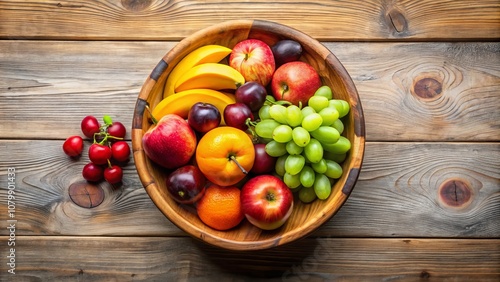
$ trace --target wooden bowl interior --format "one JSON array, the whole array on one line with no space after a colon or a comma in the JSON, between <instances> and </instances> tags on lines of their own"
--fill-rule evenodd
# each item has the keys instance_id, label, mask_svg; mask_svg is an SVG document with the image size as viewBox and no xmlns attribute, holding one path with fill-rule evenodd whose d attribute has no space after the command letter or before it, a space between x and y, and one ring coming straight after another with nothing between
<instances>
[{"instance_id":1,"label":"wooden bowl interior","mask_svg":"<svg viewBox=\"0 0 500 282\"><path fill-rule=\"evenodd\" d=\"M290 242L308 235L332 217L341 207L349 195L357 179L361 165L364 151L364 121L361 106L355 86L343 66L329 50L317 41L298 31L282 25L265 21L251 21L242 20L226 22L204 29L183 40L166 54L143 86L136 107L132 140L136 167L142 182L151 199L170 221L189 234L210 244L229 249L239 250L264 249ZM151 126L149 115L144 109L145 102L154 107L162 98L162 92L167 77L171 70L185 55L201 46L209 44L219 44L231 48L238 42L248 38L258 38L271 45L281 39L288 38L300 42L304 49L302 60L312 65L319 73L324 83L333 88L335 97L349 102L352 110L344 120L345 130L343 134L353 143L346 160L342 163L344 174L333 186L331 195L326 201L317 200L310 204L304 204L296 199L293 213L285 225L275 231L263 231L244 220L238 227L228 231L217 231L205 225L197 216L193 207L180 205L172 200L166 191L165 180L167 172L147 159L142 149L142 136Z\"/></svg>"}]
</instances>

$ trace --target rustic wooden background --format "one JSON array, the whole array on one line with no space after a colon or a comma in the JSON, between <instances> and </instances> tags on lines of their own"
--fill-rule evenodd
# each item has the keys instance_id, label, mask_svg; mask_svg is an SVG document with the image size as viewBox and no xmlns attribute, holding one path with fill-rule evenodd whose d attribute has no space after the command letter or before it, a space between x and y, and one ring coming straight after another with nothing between
<instances>
[{"instance_id":1,"label":"rustic wooden background","mask_svg":"<svg viewBox=\"0 0 500 282\"><path fill-rule=\"evenodd\" d=\"M321 281L325 280L400 281L499 281L500 274L500 4L498 0L414 1L378 0L356 1L163 1L145 0L41 1L2 1L0 6L0 211L0 281L161 281L226 279L239 282L263 277L267 281ZM123 184L118 190L102 184L105 194L104 202L94 209L77 207L68 197L68 185L82 179L80 171L89 159L71 160L62 153L61 144L67 136L80 134L79 122L86 115L108 115L131 126L135 100L142 84L160 58L181 39L200 29L222 21L242 18L271 20L292 26L322 41L342 62L354 80L365 112L367 141L365 159L358 183L341 211L310 237L280 248L256 252L231 252L205 245L187 236L160 213L141 186L132 161L126 166ZM16 172L16 275L8 274L7 173L12 166Z\"/></svg>"}]
</instances>

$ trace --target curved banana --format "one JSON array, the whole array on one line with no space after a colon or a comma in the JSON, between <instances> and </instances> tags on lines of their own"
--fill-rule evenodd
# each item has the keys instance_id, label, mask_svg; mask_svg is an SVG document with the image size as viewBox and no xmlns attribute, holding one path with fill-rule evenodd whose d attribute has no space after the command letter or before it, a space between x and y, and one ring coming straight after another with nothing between
<instances>
[{"instance_id":1,"label":"curved banana","mask_svg":"<svg viewBox=\"0 0 500 282\"><path fill-rule=\"evenodd\" d=\"M212 89L216 90L231 89L235 89L246 82L244 78L237 70L227 65L218 63L206 63L195 66L182 75L177 81L175 85L175 92L179 92L191 89Z\"/></svg>"},{"instance_id":2,"label":"curved banana","mask_svg":"<svg viewBox=\"0 0 500 282\"><path fill-rule=\"evenodd\" d=\"M175 93L174 90L175 83L180 76L193 67L200 64L207 63L217 63L219 62L231 53L231 49L224 46L218 45L205 45L194 50L187 55L173 68L168 77L165 85L163 97L165 98Z\"/></svg>"},{"instance_id":3,"label":"curved banana","mask_svg":"<svg viewBox=\"0 0 500 282\"><path fill-rule=\"evenodd\" d=\"M164 99L152 110L152 115L156 120L160 120L164 116L168 114L176 114L186 119L191 108L195 103L200 102L209 103L215 106L220 111L222 119L222 125L223 123L223 112L226 106L229 104L235 103L235 99L234 94L224 93L210 89L193 89L179 92Z\"/></svg>"}]
</instances>

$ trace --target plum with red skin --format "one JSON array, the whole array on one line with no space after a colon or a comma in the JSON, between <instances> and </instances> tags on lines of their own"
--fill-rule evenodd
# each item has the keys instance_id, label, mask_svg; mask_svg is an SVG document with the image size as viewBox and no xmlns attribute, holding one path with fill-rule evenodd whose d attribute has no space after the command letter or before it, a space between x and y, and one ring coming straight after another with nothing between
<instances>
[{"instance_id":1,"label":"plum with red skin","mask_svg":"<svg viewBox=\"0 0 500 282\"><path fill-rule=\"evenodd\" d=\"M250 108L252 112L258 111L263 105L266 100L267 95L267 91L265 87L261 84L257 82L253 81L249 81L237 88L235 92L235 96L236 102L244 103Z\"/></svg>"},{"instance_id":2,"label":"plum with red skin","mask_svg":"<svg viewBox=\"0 0 500 282\"><path fill-rule=\"evenodd\" d=\"M237 102L236 103L230 104L225 107L223 115L226 125L234 127L244 131L248 130L247 120L254 121L254 116L250 108L246 104Z\"/></svg>"},{"instance_id":3,"label":"plum with red skin","mask_svg":"<svg viewBox=\"0 0 500 282\"><path fill-rule=\"evenodd\" d=\"M302 54L303 49L300 43L294 40L284 39L279 41L271 47L274 56L276 67L278 67L286 63L299 60Z\"/></svg>"},{"instance_id":4,"label":"plum with red skin","mask_svg":"<svg viewBox=\"0 0 500 282\"><path fill-rule=\"evenodd\" d=\"M275 157L270 156L265 150L265 148L266 144L260 143L256 144L254 144L255 156L254 164L250 172L257 175L261 174L270 173L274 170L277 158Z\"/></svg>"},{"instance_id":5,"label":"plum with red skin","mask_svg":"<svg viewBox=\"0 0 500 282\"><path fill-rule=\"evenodd\" d=\"M170 174L168 176L166 180L166 186L169 193L176 202L183 204L193 204L202 197L205 191L206 183L207 183L206 178L200 170L199 168L193 165L187 165L176 169Z\"/></svg>"},{"instance_id":6,"label":"plum with red skin","mask_svg":"<svg viewBox=\"0 0 500 282\"><path fill-rule=\"evenodd\" d=\"M205 133L216 127L220 125L222 117L220 112L217 107L209 103L197 102L191 108L188 114L188 124L196 131L201 133Z\"/></svg>"}]
</instances>

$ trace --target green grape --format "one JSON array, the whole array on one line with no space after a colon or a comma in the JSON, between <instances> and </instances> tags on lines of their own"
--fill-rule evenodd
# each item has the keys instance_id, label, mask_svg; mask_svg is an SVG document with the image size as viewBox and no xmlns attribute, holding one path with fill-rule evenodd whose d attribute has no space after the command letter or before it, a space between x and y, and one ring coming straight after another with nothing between
<instances>
[{"instance_id":1,"label":"green grape","mask_svg":"<svg viewBox=\"0 0 500 282\"><path fill-rule=\"evenodd\" d=\"M319 199L324 200L328 198L331 193L331 186L330 181L326 175L317 173L315 177L315 181L313 187L316 195Z\"/></svg>"},{"instance_id":2,"label":"green grape","mask_svg":"<svg viewBox=\"0 0 500 282\"><path fill-rule=\"evenodd\" d=\"M312 107L308 106L304 107L301 110L303 118L313 113L317 113L316 112Z\"/></svg>"},{"instance_id":3,"label":"green grape","mask_svg":"<svg viewBox=\"0 0 500 282\"><path fill-rule=\"evenodd\" d=\"M286 148L286 144L277 142L273 140L271 141L265 145L265 150L268 155L272 157L279 157L286 154L287 152Z\"/></svg>"},{"instance_id":4,"label":"green grape","mask_svg":"<svg viewBox=\"0 0 500 282\"><path fill-rule=\"evenodd\" d=\"M295 175L299 173L303 168L305 164L305 158L301 155L288 155L288 156L285 162L285 171L291 175Z\"/></svg>"},{"instance_id":5,"label":"green grape","mask_svg":"<svg viewBox=\"0 0 500 282\"><path fill-rule=\"evenodd\" d=\"M328 177L333 179L337 179L340 178L343 172L342 168L337 162L330 160L326 160L327 169L325 173L324 174Z\"/></svg>"},{"instance_id":6,"label":"green grape","mask_svg":"<svg viewBox=\"0 0 500 282\"><path fill-rule=\"evenodd\" d=\"M291 127L295 127L301 125L301 124L303 117L301 109L297 106L295 105L291 105L286 108L286 118L287 122Z\"/></svg>"},{"instance_id":7,"label":"green grape","mask_svg":"<svg viewBox=\"0 0 500 282\"><path fill-rule=\"evenodd\" d=\"M270 105L269 113L272 118L278 122L282 124L287 124L286 113L286 107L282 105L275 104L271 106Z\"/></svg>"},{"instance_id":8,"label":"green grape","mask_svg":"<svg viewBox=\"0 0 500 282\"><path fill-rule=\"evenodd\" d=\"M343 154L350 150L351 146L351 144L349 140L345 137L344 136L340 136L339 140L335 143L329 144L331 143L323 143L323 149L326 151L336 154Z\"/></svg>"},{"instance_id":9,"label":"green grape","mask_svg":"<svg viewBox=\"0 0 500 282\"><path fill-rule=\"evenodd\" d=\"M318 113L311 113L303 118L302 123L302 127L308 131L310 132L315 130L320 127L323 121L321 117Z\"/></svg>"},{"instance_id":10,"label":"green grape","mask_svg":"<svg viewBox=\"0 0 500 282\"><path fill-rule=\"evenodd\" d=\"M331 144L336 142L339 140L340 136L339 132L334 128L329 126L320 126L319 128L311 132L310 133L312 137L316 139L322 143L329 143Z\"/></svg>"},{"instance_id":11,"label":"green grape","mask_svg":"<svg viewBox=\"0 0 500 282\"><path fill-rule=\"evenodd\" d=\"M324 85L320 87L316 90L314 96L321 96L325 97L329 100L333 98L333 94L331 88L329 86L325 85Z\"/></svg>"},{"instance_id":12,"label":"green grape","mask_svg":"<svg viewBox=\"0 0 500 282\"><path fill-rule=\"evenodd\" d=\"M313 96L309 98L308 102L308 106L312 107L317 113L318 113L325 108L327 108L329 105L329 99L325 97L321 96Z\"/></svg>"},{"instance_id":13,"label":"green grape","mask_svg":"<svg viewBox=\"0 0 500 282\"><path fill-rule=\"evenodd\" d=\"M304 153L306 158L312 163L316 163L323 159L323 148L321 143L317 140L313 138L312 138L308 144L304 147Z\"/></svg>"},{"instance_id":14,"label":"green grape","mask_svg":"<svg viewBox=\"0 0 500 282\"><path fill-rule=\"evenodd\" d=\"M305 129L301 127L297 127L292 130L292 138L295 143L299 146L301 147L305 147L310 141L311 137L310 138L310 133Z\"/></svg>"},{"instance_id":15,"label":"green grape","mask_svg":"<svg viewBox=\"0 0 500 282\"><path fill-rule=\"evenodd\" d=\"M336 119L332 125L332 127L333 127L340 133L338 134L342 134L344 130L344 126L342 121L339 119L337 119L337 121Z\"/></svg>"},{"instance_id":16,"label":"green grape","mask_svg":"<svg viewBox=\"0 0 500 282\"><path fill-rule=\"evenodd\" d=\"M285 163L288 156L289 155L285 155L278 157L275 164L275 172L280 176L284 176L285 172Z\"/></svg>"},{"instance_id":17,"label":"green grape","mask_svg":"<svg viewBox=\"0 0 500 282\"><path fill-rule=\"evenodd\" d=\"M347 155L346 153L340 154L336 154L328 151L324 151L324 157L325 159L334 161L338 163L341 163L346 159Z\"/></svg>"},{"instance_id":18,"label":"green grape","mask_svg":"<svg viewBox=\"0 0 500 282\"><path fill-rule=\"evenodd\" d=\"M339 99L333 99L329 101L329 106L332 107L332 106L336 108L339 113L339 118L341 118L347 115L350 109L350 106L347 101Z\"/></svg>"},{"instance_id":19,"label":"green grape","mask_svg":"<svg viewBox=\"0 0 500 282\"><path fill-rule=\"evenodd\" d=\"M299 187L301 183L298 174L294 175L288 174L290 173L285 173L283 177L283 182L291 189L293 189Z\"/></svg>"},{"instance_id":20,"label":"green grape","mask_svg":"<svg viewBox=\"0 0 500 282\"><path fill-rule=\"evenodd\" d=\"M276 127L280 125L281 124L272 119L266 119L259 122L255 125L255 131L257 135L263 138L267 138L271 139L273 136L273 132Z\"/></svg>"},{"instance_id":21,"label":"green grape","mask_svg":"<svg viewBox=\"0 0 500 282\"><path fill-rule=\"evenodd\" d=\"M286 143L292 140L292 131L293 131L291 127L285 124L283 124L278 126L274 129L274 130L272 134L273 139L278 142L282 143Z\"/></svg>"},{"instance_id":22,"label":"green grape","mask_svg":"<svg viewBox=\"0 0 500 282\"><path fill-rule=\"evenodd\" d=\"M271 115L269 113L270 105L264 105L259 109L258 113L260 120L269 119L271 119Z\"/></svg>"},{"instance_id":23,"label":"green grape","mask_svg":"<svg viewBox=\"0 0 500 282\"><path fill-rule=\"evenodd\" d=\"M325 159L321 159L320 161L316 163L312 163L311 166L314 171L322 174L326 172L328 168L327 165L327 163Z\"/></svg>"},{"instance_id":24,"label":"green grape","mask_svg":"<svg viewBox=\"0 0 500 282\"><path fill-rule=\"evenodd\" d=\"M270 106L274 104L275 101L276 103L276 101L275 97L271 95L267 95L266 98L265 103L264 101L264 105L268 105Z\"/></svg>"},{"instance_id":25,"label":"green grape","mask_svg":"<svg viewBox=\"0 0 500 282\"><path fill-rule=\"evenodd\" d=\"M305 165L303 168L299 175L300 175L300 183L305 187L312 187L314 183L315 179L315 173L313 169L309 166Z\"/></svg>"},{"instance_id":26,"label":"green grape","mask_svg":"<svg viewBox=\"0 0 500 282\"><path fill-rule=\"evenodd\" d=\"M333 107L329 107L322 109L319 113L323 120L322 125L323 126L329 126L333 124L339 118L339 114L337 110Z\"/></svg>"},{"instance_id":27,"label":"green grape","mask_svg":"<svg viewBox=\"0 0 500 282\"><path fill-rule=\"evenodd\" d=\"M303 149L304 148L299 146L292 140L287 143L286 144L286 151L291 155L298 155L302 153Z\"/></svg>"},{"instance_id":28,"label":"green grape","mask_svg":"<svg viewBox=\"0 0 500 282\"><path fill-rule=\"evenodd\" d=\"M314 189L313 188L303 187L299 190L299 192L298 196L300 201L304 203L310 203L317 199L317 197Z\"/></svg>"}]
</instances>

